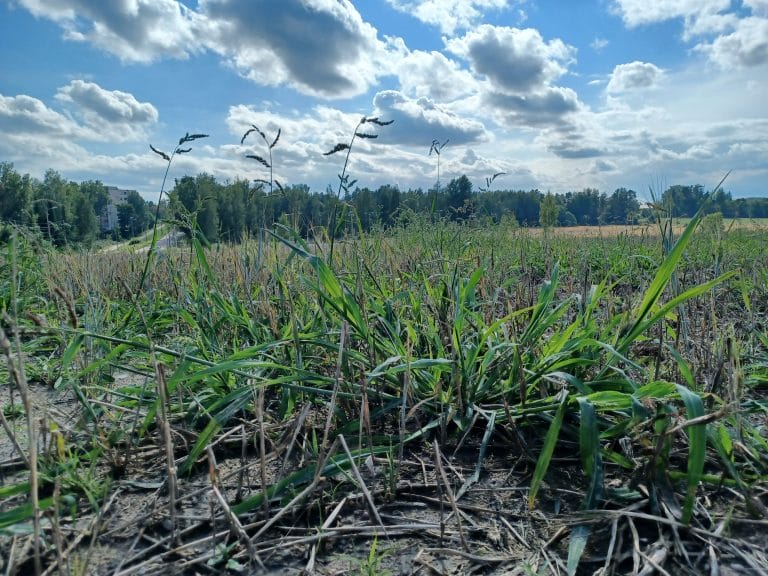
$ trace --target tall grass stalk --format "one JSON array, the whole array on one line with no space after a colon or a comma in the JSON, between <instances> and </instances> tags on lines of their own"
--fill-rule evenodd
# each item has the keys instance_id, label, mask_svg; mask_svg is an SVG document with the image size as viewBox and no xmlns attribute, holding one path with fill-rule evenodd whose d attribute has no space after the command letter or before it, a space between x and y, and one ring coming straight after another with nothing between
<instances>
[{"instance_id":1,"label":"tall grass stalk","mask_svg":"<svg viewBox=\"0 0 768 576\"><path fill-rule=\"evenodd\" d=\"M34 570L37 576L42 573L41 549L41 527L40 523L41 515L39 492L39 480L37 430L35 426L35 417L26 374L24 356L18 324L19 314L18 304L19 300L16 289L19 273L17 257L18 247L18 238L15 229L12 233L10 245L10 296L12 305L10 317L3 311L2 321L11 328L13 344L0 323L0 347L6 359L9 375L9 387L17 386L25 414L27 443L27 453L26 458L13 434L9 434L26 465L29 473L29 488L32 511L33 531ZM9 430L7 423L3 418L4 429Z\"/></svg>"},{"instance_id":2,"label":"tall grass stalk","mask_svg":"<svg viewBox=\"0 0 768 576\"><path fill-rule=\"evenodd\" d=\"M190 134L187 132L184 136L180 138L177 145L170 155L163 151L156 148L150 144L150 149L166 161L166 166L157 202L153 227L152 237L138 287L136 293L141 294L149 272L155 252L158 240L159 219L162 199L169 171L175 156L189 153L193 149L190 147L186 148L182 148L183 145L196 140L209 137L208 135L200 133Z\"/></svg>"},{"instance_id":3,"label":"tall grass stalk","mask_svg":"<svg viewBox=\"0 0 768 576\"><path fill-rule=\"evenodd\" d=\"M379 127L387 126L393 123L393 120L387 121L383 121L376 117L371 117L363 116L358 122L354 129L349 143L338 143L330 150L324 153L325 157L341 152L346 151L344 163L341 171L338 176L339 182L336 199L330 217L328 225L328 232L330 245L329 254L329 262L333 263L333 256L335 240L337 233L337 217L338 203L341 198L342 192L347 192L353 188L357 180L349 181L348 169L351 151L357 138L370 140L378 138L377 134L369 132L361 132L361 127L366 124L372 124Z\"/></svg>"}]
</instances>

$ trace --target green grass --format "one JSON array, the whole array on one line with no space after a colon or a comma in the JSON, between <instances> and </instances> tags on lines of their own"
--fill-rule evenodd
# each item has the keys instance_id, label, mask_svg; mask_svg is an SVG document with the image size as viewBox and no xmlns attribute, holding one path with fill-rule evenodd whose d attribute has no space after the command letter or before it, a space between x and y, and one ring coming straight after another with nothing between
<instances>
[{"instance_id":1,"label":"green grass","mask_svg":"<svg viewBox=\"0 0 768 576\"><path fill-rule=\"evenodd\" d=\"M765 313L768 273L762 255L767 235L760 229L727 229L717 238L703 234L695 217L666 249L657 238L620 235L614 238L534 238L517 228L421 221L387 232L346 239L325 254L324 242L309 243L285 228L238 246L192 246L156 253L151 267L143 255L121 252L82 255L53 253L33 238L19 238L16 269L0 261L0 302L9 322L22 328L24 349L41 380L74 393L83 408L82 434L66 436L66 449L41 455L42 483L63 471L67 490L95 506L109 489L109 481L84 482L101 463L113 471L124 469L137 445L157 443L179 458L178 436L187 442L180 477L199 471L209 446L244 423L266 442L250 447L263 461L267 444L280 441L278 432L308 409L315 421L300 464L286 467L276 479L246 494L231 508L245 522L268 505L275 510L322 477L349 481L369 457L422 452L435 438L445 449L471 437L478 448L475 482L490 445L518 451L522 445L506 445L513 436L523 443L520 458L530 456L528 506L535 508L558 454L577 448L582 476L582 509L601 508L611 498L606 477L633 477L656 494L679 493L682 523L693 521L704 484L726 480L747 497L768 478L764 438L755 415L764 415L768 359ZM6 527L30 517L17 493L0 494L14 509L3 517ZM569 566L575 571L590 531L574 531ZM120 386L113 376L127 371L145 378ZM11 285L20 313L11 315ZM339 450L342 436L351 450ZM167 425L176 432L162 439Z\"/></svg>"}]
</instances>

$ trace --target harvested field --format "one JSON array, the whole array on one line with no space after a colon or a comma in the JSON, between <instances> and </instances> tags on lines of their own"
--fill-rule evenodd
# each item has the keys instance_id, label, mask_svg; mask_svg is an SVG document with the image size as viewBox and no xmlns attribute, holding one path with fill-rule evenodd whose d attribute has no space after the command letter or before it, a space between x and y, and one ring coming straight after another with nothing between
<instances>
[{"instance_id":1,"label":"harvested field","mask_svg":"<svg viewBox=\"0 0 768 576\"><path fill-rule=\"evenodd\" d=\"M0 435L0 570L8 574L342 574L640 574L766 574L768 328L767 233L759 227L698 228L696 218L670 238L625 228L563 229L546 236L503 226L478 227L444 222L344 240L330 254L327 244L284 235L233 246L167 248L145 268L147 253L60 254L20 235L13 238L0 263L3 354L8 368L1 398L4 431Z\"/></svg>"}]
</instances>

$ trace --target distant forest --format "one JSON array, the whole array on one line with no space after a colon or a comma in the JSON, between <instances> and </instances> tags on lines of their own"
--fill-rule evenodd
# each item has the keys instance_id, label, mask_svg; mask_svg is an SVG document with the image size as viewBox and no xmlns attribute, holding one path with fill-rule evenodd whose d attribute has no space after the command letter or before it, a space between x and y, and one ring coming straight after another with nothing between
<instances>
[{"instance_id":1,"label":"distant forest","mask_svg":"<svg viewBox=\"0 0 768 576\"><path fill-rule=\"evenodd\" d=\"M277 222L290 226L306 237L321 228L332 227L335 236L404 224L419 218L441 219L470 222L499 222L503 220L522 226L563 226L641 223L651 221L660 213L677 217L691 217L704 203L707 213L721 212L724 218L768 218L768 198L733 199L730 193L720 190L709 196L701 185L673 185L663 192L656 205L641 205L634 190L619 188L609 194L592 188L561 194L550 194L535 190L484 189L475 187L465 175L428 190L416 189L403 190L391 185L383 185L374 190L364 187L340 193L330 188L323 192L315 192L303 184L269 189L268 185L241 180L223 183L204 173L178 179L160 206L161 217L188 231L196 226L210 242L235 242ZM149 229L154 221L155 206L135 192L128 193L125 202L117 205L117 226L112 230L104 230L103 215L110 200L105 185L98 181L67 182L55 170L48 170L42 180L18 173L12 163L2 162L0 166L0 222L38 228L42 236L57 246L89 245L99 238L129 239Z\"/></svg>"}]
</instances>

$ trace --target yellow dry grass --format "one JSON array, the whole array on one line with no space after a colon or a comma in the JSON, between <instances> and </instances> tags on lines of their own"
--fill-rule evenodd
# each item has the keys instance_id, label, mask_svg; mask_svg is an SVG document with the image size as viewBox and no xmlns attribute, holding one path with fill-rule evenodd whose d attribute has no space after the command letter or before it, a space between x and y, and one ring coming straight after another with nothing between
<instances>
[{"instance_id":1,"label":"yellow dry grass","mask_svg":"<svg viewBox=\"0 0 768 576\"><path fill-rule=\"evenodd\" d=\"M604 237L609 238L622 235L655 237L659 235L659 226L655 224L584 226L562 227L552 228L551 233L556 237L595 238ZM768 219L737 218L737 219L724 219L724 230L759 230L768 231ZM673 220L675 234L682 232L689 220L680 218ZM543 236L544 230L540 228L531 228L526 230L535 237Z\"/></svg>"}]
</instances>

